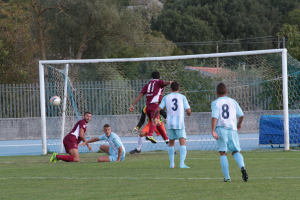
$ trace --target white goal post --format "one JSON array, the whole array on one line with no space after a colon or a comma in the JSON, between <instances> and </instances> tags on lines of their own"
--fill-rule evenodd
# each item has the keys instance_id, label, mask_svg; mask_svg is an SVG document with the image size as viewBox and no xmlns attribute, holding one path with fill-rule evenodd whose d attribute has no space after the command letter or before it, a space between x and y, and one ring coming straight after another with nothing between
<instances>
[{"instance_id":1,"label":"white goal post","mask_svg":"<svg viewBox=\"0 0 300 200\"><path fill-rule=\"evenodd\" d=\"M246 51L240 52L218 53L209 54L189 55L178 56L158 57L134 58L110 59L94 59L72 60L43 60L39 61L39 70L40 92L41 119L42 148L42 154L47 154L47 139L46 130L47 126L46 121L46 103L49 99L46 99L45 90L45 65L56 65L65 66L64 69L60 67L60 73L64 74L64 86L63 84L64 92L62 103L63 109L61 113L62 120L61 137L61 152L63 148L62 144L62 140L65 134L64 132L66 107L66 102L68 97L67 93L68 87L68 81L70 81L68 77L68 69L70 71L72 67L71 64L81 64L104 63L123 63L136 62L169 61L179 61L195 59L203 59L219 58L241 56L247 56L269 54L281 54L282 60L281 67L282 65L282 93L284 121L284 142L285 150L289 150L290 146L289 141L289 106L288 102L289 98L288 93L288 82L287 59L287 49L271 49L269 50ZM217 68L220 62L219 59L217 61Z\"/></svg>"}]
</instances>

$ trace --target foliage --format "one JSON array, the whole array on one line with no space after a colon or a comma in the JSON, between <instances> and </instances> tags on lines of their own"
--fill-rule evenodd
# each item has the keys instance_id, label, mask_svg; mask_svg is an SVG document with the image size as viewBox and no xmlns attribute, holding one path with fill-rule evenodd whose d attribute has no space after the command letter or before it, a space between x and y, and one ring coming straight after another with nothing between
<instances>
[{"instance_id":1,"label":"foliage","mask_svg":"<svg viewBox=\"0 0 300 200\"><path fill-rule=\"evenodd\" d=\"M175 42L188 42L219 41L223 39L229 39L246 38L259 37L269 35L275 35L279 30L280 25L282 21L282 12L277 6L278 4L283 2L283 0L277 1L277 3L271 2L270 0L256 1L240 0L232 1L226 0L220 1L198 0L191 0L187 1L179 0L170 0L166 2L161 15L157 19L152 21L152 29L162 31L168 40ZM240 46L231 45L220 46L220 51L235 51L240 49L245 50L249 50L271 48L270 44L259 43L243 44L243 40ZM206 46L185 46L183 45L179 47L186 53L189 49L194 53L208 53L215 52L215 46L214 48Z\"/></svg>"},{"instance_id":2,"label":"foliage","mask_svg":"<svg viewBox=\"0 0 300 200\"><path fill-rule=\"evenodd\" d=\"M294 25L284 24L279 33L278 34L281 38L283 37L287 37L287 39L286 46L290 55L298 60L300 60L300 38L299 29L297 25Z\"/></svg>"},{"instance_id":3,"label":"foliage","mask_svg":"<svg viewBox=\"0 0 300 200\"><path fill-rule=\"evenodd\" d=\"M30 5L26 4L12 4L0 3L0 36L1 40L0 45L0 83L22 83L37 82L38 73L36 73L37 69L37 61L36 59L38 51L37 46L35 42L31 36L31 21L33 20L31 14L27 11Z\"/></svg>"},{"instance_id":4,"label":"foliage","mask_svg":"<svg viewBox=\"0 0 300 200\"><path fill-rule=\"evenodd\" d=\"M297 25L299 28L300 24L300 9L298 8L296 9L295 9L292 11L288 13L288 15L285 20L286 23L292 25Z\"/></svg>"}]
</instances>

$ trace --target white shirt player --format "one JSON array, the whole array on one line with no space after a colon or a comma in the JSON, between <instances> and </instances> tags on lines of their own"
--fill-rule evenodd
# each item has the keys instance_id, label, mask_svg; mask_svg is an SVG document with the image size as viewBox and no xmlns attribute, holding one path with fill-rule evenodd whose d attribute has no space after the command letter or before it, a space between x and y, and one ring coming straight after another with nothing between
<instances>
[{"instance_id":1,"label":"white shirt player","mask_svg":"<svg viewBox=\"0 0 300 200\"><path fill-rule=\"evenodd\" d=\"M159 107L163 109L166 105L167 111L167 128L170 129L183 129L185 128L184 119L184 114L185 110L190 108L190 106L188 103L187 98L183 95L179 93L172 92L164 97L163 98Z\"/></svg>"},{"instance_id":2,"label":"white shirt player","mask_svg":"<svg viewBox=\"0 0 300 200\"><path fill-rule=\"evenodd\" d=\"M213 101L211 106L212 108L212 118L216 118L217 122L216 127L222 127L226 129L235 130L237 130L237 122L236 115L240 117L244 115L243 111L239 105L235 100L228 97L219 97L217 100Z\"/></svg>"},{"instance_id":3,"label":"white shirt player","mask_svg":"<svg viewBox=\"0 0 300 200\"><path fill-rule=\"evenodd\" d=\"M118 156L118 151L119 147L122 147L122 156L126 156L125 155L126 152L124 147L121 141L121 140L118 135L117 135L113 132L112 131L109 137L108 137L104 134L98 138L100 139L98 140L105 140L109 143L110 147L110 153L115 156Z\"/></svg>"}]
</instances>

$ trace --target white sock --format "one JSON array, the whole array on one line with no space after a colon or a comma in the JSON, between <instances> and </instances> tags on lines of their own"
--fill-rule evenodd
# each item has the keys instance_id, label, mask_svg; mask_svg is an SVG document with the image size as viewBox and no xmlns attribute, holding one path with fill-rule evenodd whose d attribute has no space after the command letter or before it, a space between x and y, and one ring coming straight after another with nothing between
<instances>
[{"instance_id":1,"label":"white sock","mask_svg":"<svg viewBox=\"0 0 300 200\"><path fill-rule=\"evenodd\" d=\"M141 148L143 141L143 137L138 136L138 139L137 150L141 150Z\"/></svg>"}]
</instances>

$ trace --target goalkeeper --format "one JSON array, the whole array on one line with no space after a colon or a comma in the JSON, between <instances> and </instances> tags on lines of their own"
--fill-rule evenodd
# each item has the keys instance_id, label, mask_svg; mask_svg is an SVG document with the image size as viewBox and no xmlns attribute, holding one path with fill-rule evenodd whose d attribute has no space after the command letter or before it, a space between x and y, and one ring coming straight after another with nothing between
<instances>
[{"instance_id":1,"label":"goalkeeper","mask_svg":"<svg viewBox=\"0 0 300 200\"><path fill-rule=\"evenodd\" d=\"M139 153L141 152L141 148L143 140L143 137L148 135L151 121L148 118L148 122L146 126L142 129L138 138L137 148L133 149L135 150L130 151L130 154ZM138 124L131 132L132 133L138 130L142 127L145 122L147 114L146 111L146 105L142 110L142 111L139 123ZM165 129L163 123L160 124L162 124L162 128L164 132L165 133L160 133L155 127L155 132L157 136L161 135L167 144L169 143L169 138L167 137ZM162 116L166 119L167 117L166 112L162 110L160 112L160 121L163 122L166 120L162 120Z\"/></svg>"}]
</instances>

